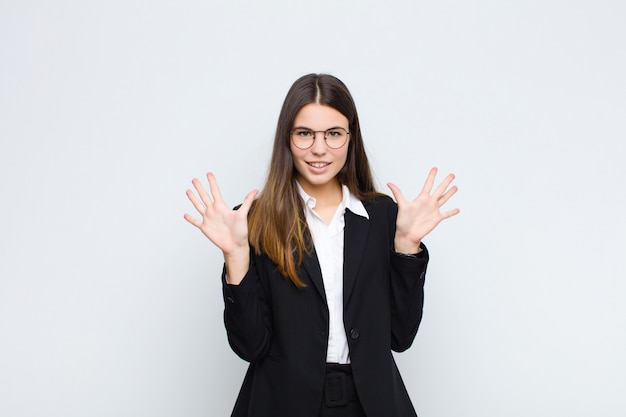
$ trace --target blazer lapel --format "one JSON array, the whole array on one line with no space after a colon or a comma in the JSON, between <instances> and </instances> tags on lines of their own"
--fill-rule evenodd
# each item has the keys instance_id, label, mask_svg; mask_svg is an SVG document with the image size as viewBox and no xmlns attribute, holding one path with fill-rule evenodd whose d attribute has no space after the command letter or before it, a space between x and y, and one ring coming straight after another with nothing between
<instances>
[{"instance_id":1,"label":"blazer lapel","mask_svg":"<svg viewBox=\"0 0 626 417\"><path fill-rule=\"evenodd\" d=\"M370 226L370 220L346 210L345 214L344 249L344 305L347 303L356 282L358 271L363 255L365 249Z\"/></svg>"},{"instance_id":2,"label":"blazer lapel","mask_svg":"<svg viewBox=\"0 0 626 417\"><path fill-rule=\"evenodd\" d=\"M310 256L305 256L303 260L303 265L315 287L320 294L325 303L327 304L321 269L317 255L314 248Z\"/></svg>"}]
</instances>

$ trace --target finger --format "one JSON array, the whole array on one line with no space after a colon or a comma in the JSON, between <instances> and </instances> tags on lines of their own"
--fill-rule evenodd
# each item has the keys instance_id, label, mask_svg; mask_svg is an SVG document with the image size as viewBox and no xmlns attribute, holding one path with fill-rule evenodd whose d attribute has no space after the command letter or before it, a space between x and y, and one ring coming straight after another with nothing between
<instances>
[{"instance_id":1,"label":"finger","mask_svg":"<svg viewBox=\"0 0 626 417\"><path fill-rule=\"evenodd\" d=\"M218 184L213 173L209 172L208 174L207 172L207 178L209 182L209 185L211 193L214 199L214 201L218 201L223 202L222 198Z\"/></svg>"},{"instance_id":2,"label":"finger","mask_svg":"<svg viewBox=\"0 0 626 417\"><path fill-rule=\"evenodd\" d=\"M458 187L454 186L449 190L447 191L442 195L438 198L438 200L439 206L441 206L447 202L458 190Z\"/></svg>"},{"instance_id":3,"label":"finger","mask_svg":"<svg viewBox=\"0 0 626 417\"><path fill-rule=\"evenodd\" d=\"M239 210L242 213L247 214L254 200L254 199L258 193L258 190L254 190L250 191L245 197L243 202Z\"/></svg>"},{"instance_id":4,"label":"finger","mask_svg":"<svg viewBox=\"0 0 626 417\"><path fill-rule=\"evenodd\" d=\"M404 204L406 201L401 191L395 184L391 183L387 183L388 188L390 189L396 201L399 205Z\"/></svg>"},{"instance_id":5,"label":"finger","mask_svg":"<svg viewBox=\"0 0 626 417\"><path fill-rule=\"evenodd\" d=\"M213 202L213 201L201 183L198 179L194 178L192 181L192 183L197 192L205 207L209 207Z\"/></svg>"},{"instance_id":6,"label":"finger","mask_svg":"<svg viewBox=\"0 0 626 417\"><path fill-rule=\"evenodd\" d=\"M437 188L434 194L436 196L440 196L444 194L451 183L455 178L455 174L449 174L444 180Z\"/></svg>"},{"instance_id":7,"label":"finger","mask_svg":"<svg viewBox=\"0 0 626 417\"><path fill-rule=\"evenodd\" d=\"M460 209L458 208L456 208L442 213L442 219L446 219L456 215L460 213Z\"/></svg>"},{"instance_id":8,"label":"finger","mask_svg":"<svg viewBox=\"0 0 626 417\"><path fill-rule=\"evenodd\" d=\"M429 172L423 188L421 193L425 193L430 194L438 171L437 167L433 167Z\"/></svg>"},{"instance_id":9,"label":"finger","mask_svg":"<svg viewBox=\"0 0 626 417\"><path fill-rule=\"evenodd\" d=\"M204 205L199 201L197 199L195 195L191 190L186 190L186 194L188 198L194 206L199 213L204 213L206 209L205 205Z\"/></svg>"},{"instance_id":10,"label":"finger","mask_svg":"<svg viewBox=\"0 0 626 417\"><path fill-rule=\"evenodd\" d=\"M201 223L200 221L189 215L190 214L185 213L184 215L184 219L191 224L196 227L200 227Z\"/></svg>"}]
</instances>

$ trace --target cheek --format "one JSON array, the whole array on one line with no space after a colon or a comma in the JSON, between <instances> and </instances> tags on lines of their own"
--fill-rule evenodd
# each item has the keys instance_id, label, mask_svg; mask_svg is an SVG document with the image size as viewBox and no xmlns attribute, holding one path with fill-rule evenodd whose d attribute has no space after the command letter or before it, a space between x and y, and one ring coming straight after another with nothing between
<instances>
[{"instance_id":1,"label":"cheek","mask_svg":"<svg viewBox=\"0 0 626 417\"><path fill-rule=\"evenodd\" d=\"M346 148L346 151L342 153L341 158L342 162L343 161L342 165L345 165L347 161L348 156L348 152Z\"/></svg>"},{"instance_id":2,"label":"cheek","mask_svg":"<svg viewBox=\"0 0 626 417\"><path fill-rule=\"evenodd\" d=\"M290 140L289 145L289 149L293 159L295 160L296 159L303 153L301 149L297 148Z\"/></svg>"},{"instance_id":3,"label":"cheek","mask_svg":"<svg viewBox=\"0 0 626 417\"><path fill-rule=\"evenodd\" d=\"M303 156L303 151L291 145L290 147L291 155L294 165L296 165L302 160Z\"/></svg>"},{"instance_id":4,"label":"cheek","mask_svg":"<svg viewBox=\"0 0 626 417\"><path fill-rule=\"evenodd\" d=\"M304 170L303 163L303 157L302 152L303 151L296 148L295 150L292 145L291 149L292 165L296 172L302 175Z\"/></svg>"}]
</instances>

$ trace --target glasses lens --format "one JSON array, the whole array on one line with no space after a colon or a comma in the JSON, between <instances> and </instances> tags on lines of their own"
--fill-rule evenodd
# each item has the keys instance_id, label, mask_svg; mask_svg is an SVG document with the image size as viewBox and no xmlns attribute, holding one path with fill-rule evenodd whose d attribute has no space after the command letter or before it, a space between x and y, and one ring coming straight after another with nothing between
<instances>
[{"instance_id":1,"label":"glasses lens","mask_svg":"<svg viewBox=\"0 0 626 417\"><path fill-rule=\"evenodd\" d=\"M308 129L300 128L296 128L292 133L292 140L295 146L301 149L306 149L312 146L314 142L315 138L314 132Z\"/></svg>"},{"instance_id":2,"label":"glasses lens","mask_svg":"<svg viewBox=\"0 0 626 417\"><path fill-rule=\"evenodd\" d=\"M334 128L326 131L325 136L326 142L329 147L334 149L342 147L346 143L348 134L347 131L342 128Z\"/></svg>"}]
</instances>

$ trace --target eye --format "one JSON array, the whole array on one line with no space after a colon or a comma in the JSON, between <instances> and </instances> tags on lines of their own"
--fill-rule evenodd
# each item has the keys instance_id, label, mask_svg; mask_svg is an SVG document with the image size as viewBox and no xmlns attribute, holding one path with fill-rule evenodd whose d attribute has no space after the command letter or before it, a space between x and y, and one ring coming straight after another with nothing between
<instances>
[{"instance_id":1,"label":"eye","mask_svg":"<svg viewBox=\"0 0 626 417\"><path fill-rule=\"evenodd\" d=\"M294 130L294 135L298 137L305 138L309 138L313 136L313 134L311 130L299 128Z\"/></svg>"},{"instance_id":2,"label":"eye","mask_svg":"<svg viewBox=\"0 0 626 417\"><path fill-rule=\"evenodd\" d=\"M336 138L334 139L342 138L345 134L345 132L341 129L337 129L339 128L335 129L329 129L326 134L328 138Z\"/></svg>"}]
</instances>

